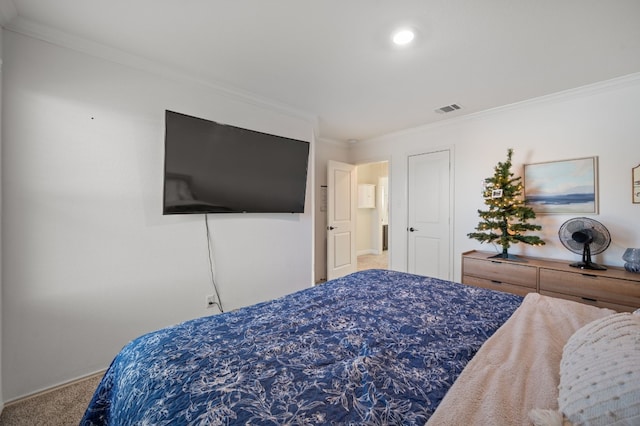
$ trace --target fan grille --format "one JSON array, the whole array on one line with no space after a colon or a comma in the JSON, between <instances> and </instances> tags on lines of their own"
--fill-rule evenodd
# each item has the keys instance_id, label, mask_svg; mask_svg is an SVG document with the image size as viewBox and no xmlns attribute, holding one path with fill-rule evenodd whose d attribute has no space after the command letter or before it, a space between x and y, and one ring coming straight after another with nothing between
<instances>
[{"instance_id":1,"label":"fan grille","mask_svg":"<svg viewBox=\"0 0 640 426\"><path fill-rule=\"evenodd\" d=\"M591 241L588 243L590 248L591 254L597 254L601 253L607 249L611 241L609 232L605 226L599 222L593 219L584 217L580 217L567 220L560 228L558 234L561 242L567 249L577 254L581 254L584 250L585 244L574 240L573 235L577 232L583 232L588 233L591 237Z\"/></svg>"}]
</instances>

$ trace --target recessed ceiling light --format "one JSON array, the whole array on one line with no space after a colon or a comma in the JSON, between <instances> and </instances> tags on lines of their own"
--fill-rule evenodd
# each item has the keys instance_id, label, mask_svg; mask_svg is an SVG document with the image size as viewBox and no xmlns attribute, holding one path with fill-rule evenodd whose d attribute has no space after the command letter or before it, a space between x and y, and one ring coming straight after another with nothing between
<instances>
[{"instance_id":1,"label":"recessed ceiling light","mask_svg":"<svg viewBox=\"0 0 640 426\"><path fill-rule=\"evenodd\" d=\"M392 40L396 45L403 46L408 44L412 42L415 36L415 32L410 29L401 29L394 32L392 36Z\"/></svg>"}]
</instances>

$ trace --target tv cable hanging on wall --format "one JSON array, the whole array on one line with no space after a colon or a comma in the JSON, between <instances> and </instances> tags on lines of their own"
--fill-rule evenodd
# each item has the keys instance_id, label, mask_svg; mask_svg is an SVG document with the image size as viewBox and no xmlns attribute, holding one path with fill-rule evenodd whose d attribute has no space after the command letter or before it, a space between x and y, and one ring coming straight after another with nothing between
<instances>
[{"instance_id":1,"label":"tv cable hanging on wall","mask_svg":"<svg viewBox=\"0 0 640 426\"><path fill-rule=\"evenodd\" d=\"M206 232L207 245L208 253L208 259L209 263L210 275L212 285L215 295L215 299L212 304L210 301L210 306L212 305L217 306L221 313L224 313L224 311L215 278L215 274L213 258L213 252L211 242L211 235L209 226L208 221L208 215L204 213Z\"/></svg>"}]
</instances>

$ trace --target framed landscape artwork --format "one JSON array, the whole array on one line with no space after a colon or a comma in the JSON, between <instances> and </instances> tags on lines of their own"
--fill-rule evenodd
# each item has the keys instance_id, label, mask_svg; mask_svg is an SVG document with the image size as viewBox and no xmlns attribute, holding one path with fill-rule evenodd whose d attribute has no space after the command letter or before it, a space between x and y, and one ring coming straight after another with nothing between
<instances>
[{"instance_id":1,"label":"framed landscape artwork","mask_svg":"<svg viewBox=\"0 0 640 426\"><path fill-rule=\"evenodd\" d=\"M598 213L597 173L597 157L582 158L524 165L525 204L533 209L536 213L545 214L593 214Z\"/></svg>"}]
</instances>

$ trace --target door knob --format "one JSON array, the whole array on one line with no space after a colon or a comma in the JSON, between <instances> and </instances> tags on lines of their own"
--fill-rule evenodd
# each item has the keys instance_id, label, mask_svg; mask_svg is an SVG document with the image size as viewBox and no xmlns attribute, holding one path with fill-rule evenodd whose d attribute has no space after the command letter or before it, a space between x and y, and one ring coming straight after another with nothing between
<instances>
[{"instance_id":1,"label":"door knob","mask_svg":"<svg viewBox=\"0 0 640 426\"><path fill-rule=\"evenodd\" d=\"M419 230L412 227L410 227L409 230L411 232L417 231Z\"/></svg>"},{"instance_id":2,"label":"door knob","mask_svg":"<svg viewBox=\"0 0 640 426\"><path fill-rule=\"evenodd\" d=\"M329 230L331 230L336 229L332 226L328 226L327 229Z\"/></svg>"}]
</instances>

